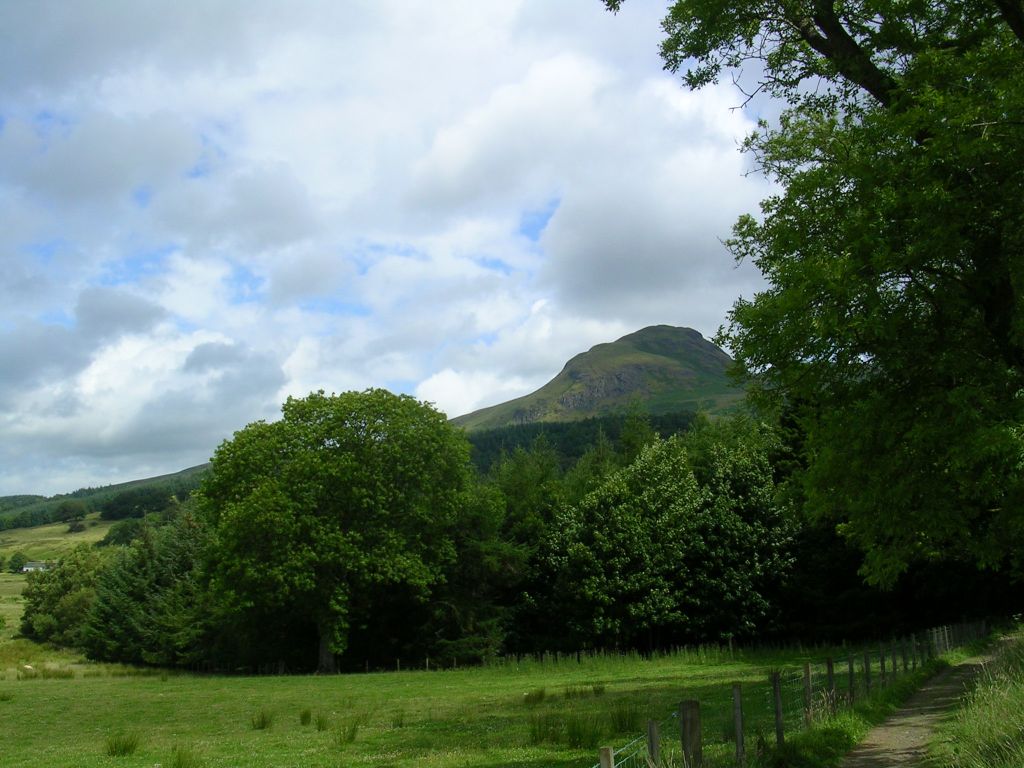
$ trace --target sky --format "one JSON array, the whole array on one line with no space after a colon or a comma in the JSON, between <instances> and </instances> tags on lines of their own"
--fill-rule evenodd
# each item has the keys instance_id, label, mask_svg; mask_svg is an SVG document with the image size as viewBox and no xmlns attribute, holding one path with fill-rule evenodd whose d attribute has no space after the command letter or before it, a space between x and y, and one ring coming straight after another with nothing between
<instances>
[{"instance_id":1,"label":"sky","mask_svg":"<svg viewBox=\"0 0 1024 768\"><path fill-rule=\"evenodd\" d=\"M755 211L770 189L737 148L756 120L731 82L690 93L657 56L664 0L629 0L615 16L598 0L224 0L188 2L156 0L4 0L0 10L0 494L53 494L172 472L205 462L220 443L251 421L276 419L286 397L383 387L428 401L451 417L529 393L553 377L572 355L652 324L688 326L713 336L735 300L762 286L755 267L735 262L722 244L738 214Z\"/></svg>"}]
</instances>

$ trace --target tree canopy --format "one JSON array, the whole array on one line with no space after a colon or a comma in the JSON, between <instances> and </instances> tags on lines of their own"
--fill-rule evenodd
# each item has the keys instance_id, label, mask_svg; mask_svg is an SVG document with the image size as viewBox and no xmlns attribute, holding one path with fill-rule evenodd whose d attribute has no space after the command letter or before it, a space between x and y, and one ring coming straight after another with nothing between
<instances>
[{"instance_id":1,"label":"tree canopy","mask_svg":"<svg viewBox=\"0 0 1024 768\"><path fill-rule=\"evenodd\" d=\"M714 641L752 636L770 614L770 595L789 569L790 517L776 493L771 457L777 442L773 430L742 418L717 424L704 423L692 433L649 444L629 466L613 474L576 506L562 509L554 525L554 572L559 583L555 598L580 643L655 648L673 643Z\"/></svg>"},{"instance_id":2,"label":"tree canopy","mask_svg":"<svg viewBox=\"0 0 1024 768\"><path fill-rule=\"evenodd\" d=\"M318 669L332 672L335 656L346 648L351 606L357 594L384 585L400 585L425 595L441 576L442 566L453 559L455 551L451 533L462 493L469 476L468 444L439 411L410 397L373 389L328 396L319 391L301 399L289 398L282 408L283 418L275 423L253 422L219 447L200 492L200 503L210 518L215 540L210 571L216 591L238 611L286 609L315 626L319 637Z\"/></svg>"},{"instance_id":3,"label":"tree canopy","mask_svg":"<svg viewBox=\"0 0 1024 768\"><path fill-rule=\"evenodd\" d=\"M1024 4L1017 0L937 2L866 0L730 3L719 0L680 0L669 5L662 53L667 66L696 88L744 68L758 73L747 92L763 91L788 103L777 125L763 124L744 146L782 190L762 203L761 216L742 216L728 245L737 259L751 259L767 277L768 287L750 300L738 300L718 341L730 347L763 402L777 406L804 435L804 488L809 511L836 520L842 532L866 551L865 574L876 583L891 584L913 561L960 552L982 566L1022 568L1024 479L1024 164Z\"/></svg>"}]
</instances>

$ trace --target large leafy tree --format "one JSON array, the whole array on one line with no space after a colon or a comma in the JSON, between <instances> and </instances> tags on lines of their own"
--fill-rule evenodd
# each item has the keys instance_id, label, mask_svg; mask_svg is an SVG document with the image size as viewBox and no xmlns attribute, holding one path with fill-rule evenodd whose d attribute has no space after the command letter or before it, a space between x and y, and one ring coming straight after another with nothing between
<instances>
[{"instance_id":1,"label":"large leafy tree","mask_svg":"<svg viewBox=\"0 0 1024 768\"><path fill-rule=\"evenodd\" d=\"M91 608L95 600L97 583L104 566L104 556L89 545L81 544L64 555L53 568L29 573L23 593L25 608L21 622L21 630L27 637L64 646L80 646Z\"/></svg>"},{"instance_id":2,"label":"large leafy tree","mask_svg":"<svg viewBox=\"0 0 1024 768\"><path fill-rule=\"evenodd\" d=\"M966 556L982 566L1021 567L1024 538L1024 196L1024 6L1019 0L809 0L739 3L718 0L680 0L670 5L662 56L694 88L715 81L725 72L788 104L777 125L764 124L745 146L782 191L762 202L762 216L740 218L729 246L737 258L753 260L766 276L769 287L752 299L736 302L720 340L731 347L762 399L779 407L804 433L806 506L819 515L837 521L842 532L866 551L865 572L873 582L890 585L911 562L942 556Z\"/></svg>"},{"instance_id":3,"label":"large leafy tree","mask_svg":"<svg viewBox=\"0 0 1024 768\"><path fill-rule=\"evenodd\" d=\"M468 444L439 411L412 398L376 389L329 396L321 392L285 402L279 422L254 422L218 448L200 492L200 503L210 517L214 538L211 572L215 593L236 612L269 615L280 609L315 626L319 637L318 670L334 671L336 655L345 651L351 611L355 596L391 584L427 595L453 557L452 528L469 471Z\"/></svg>"},{"instance_id":4,"label":"large leafy tree","mask_svg":"<svg viewBox=\"0 0 1024 768\"><path fill-rule=\"evenodd\" d=\"M576 642L600 646L659 647L672 643L717 640L754 634L771 614L770 596L788 570L791 529L785 503L778 498L771 460L778 443L773 431L743 418L714 424L703 423L690 434L648 444L634 462L611 476L577 505L561 511L554 527L553 565L556 607Z\"/></svg>"}]
</instances>

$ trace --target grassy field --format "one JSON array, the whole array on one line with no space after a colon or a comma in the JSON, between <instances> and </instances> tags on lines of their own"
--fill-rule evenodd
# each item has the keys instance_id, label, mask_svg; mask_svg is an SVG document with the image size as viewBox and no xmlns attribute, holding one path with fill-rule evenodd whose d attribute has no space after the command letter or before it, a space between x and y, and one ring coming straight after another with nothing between
<instances>
[{"instance_id":1,"label":"grassy field","mask_svg":"<svg viewBox=\"0 0 1024 768\"><path fill-rule=\"evenodd\" d=\"M22 612L21 593L26 579L25 575L21 574L0 573L0 615L5 621L6 626L0 629L0 646L11 639L15 635Z\"/></svg>"},{"instance_id":2,"label":"grassy field","mask_svg":"<svg viewBox=\"0 0 1024 768\"><path fill-rule=\"evenodd\" d=\"M0 762L6 768L118 766L172 768L398 766L437 768L589 768L597 762L598 746L621 747L641 734L649 717L662 721L665 745L678 744L678 723L667 718L682 699L701 700L706 766L725 765L732 750L731 683L743 683L746 740L751 753L775 739L767 670L783 669L787 733L795 733L803 723L801 667L805 660L821 662L828 651L732 654L718 649L680 652L650 659L614 656L535 660L470 669L333 676L234 677L186 674L88 663L73 652L51 649L16 636L25 576L0 573L0 612L8 622L0 637ZM3 532L3 552L24 551L33 559L54 559L80 541L98 541L109 526L101 524L68 536L66 524ZM809 751L835 755L866 727L866 719L846 729L840 744Z\"/></svg>"},{"instance_id":3,"label":"grassy field","mask_svg":"<svg viewBox=\"0 0 1024 768\"><path fill-rule=\"evenodd\" d=\"M93 544L104 537L114 521L100 520L96 512L87 517L85 521L86 529L78 533L68 533L68 523L58 523L28 528L11 529L0 531L0 555L7 559L16 552L21 551L31 560L54 560L77 545L83 543Z\"/></svg>"},{"instance_id":4,"label":"grassy field","mask_svg":"<svg viewBox=\"0 0 1024 768\"><path fill-rule=\"evenodd\" d=\"M770 729L765 663L784 661L779 657L728 658L728 653L682 653L650 660L613 657L447 671L384 673L323 677L230 677L178 674L85 664L69 656L24 668L11 652L26 641L16 641L0 651L0 722L4 731L3 764L6 768L37 766L297 766L397 766L498 768L589 767L596 763L598 745L621 745L643 731L648 715L662 720L683 698L699 698L705 711L705 740L722 742L720 753L728 753L730 682L747 683L747 720L763 717L763 731ZM108 740L121 737L138 742L132 755L114 758L107 754Z\"/></svg>"}]
</instances>

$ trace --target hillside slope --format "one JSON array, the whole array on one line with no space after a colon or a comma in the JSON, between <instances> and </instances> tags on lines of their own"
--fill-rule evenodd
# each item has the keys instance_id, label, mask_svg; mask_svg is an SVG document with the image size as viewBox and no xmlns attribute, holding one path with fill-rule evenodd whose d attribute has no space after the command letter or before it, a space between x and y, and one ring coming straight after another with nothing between
<instances>
[{"instance_id":1,"label":"hillside slope","mask_svg":"<svg viewBox=\"0 0 1024 768\"><path fill-rule=\"evenodd\" d=\"M0 497L0 530L7 528L35 526L51 522L53 513L61 503L69 499L80 499L94 509L100 508L120 493L129 489L149 487L158 487L167 491L168 495L197 486L200 478L209 469L209 464L203 464L174 473L95 488L82 488L68 494L62 494L51 497L37 496L10 496Z\"/></svg>"},{"instance_id":2,"label":"hillside slope","mask_svg":"<svg viewBox=\"0 0 1024 768\"><path fill-rule=\"evenodd\" d=\"M555 378L532 394L454 418L453 423L470 431L537 422L570 421L608 414L625 409L633 399L638 400L652 415L687 410L720 413L733 409L743 397L742 392L728 380L726 370L732 362L728 355L693 329L659 325L645 328L611 343L600 344L572 358Z\"/></svg>"}]
</instances>

